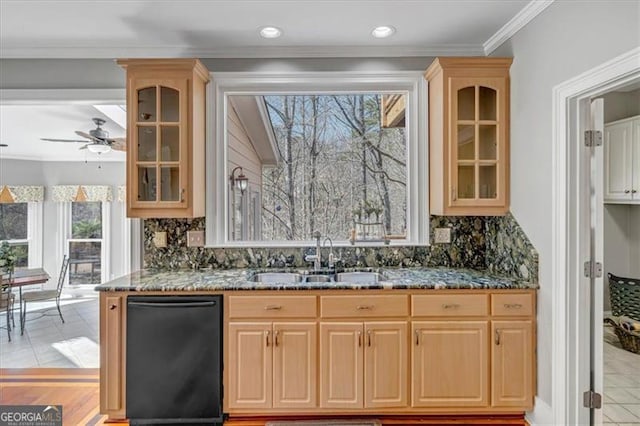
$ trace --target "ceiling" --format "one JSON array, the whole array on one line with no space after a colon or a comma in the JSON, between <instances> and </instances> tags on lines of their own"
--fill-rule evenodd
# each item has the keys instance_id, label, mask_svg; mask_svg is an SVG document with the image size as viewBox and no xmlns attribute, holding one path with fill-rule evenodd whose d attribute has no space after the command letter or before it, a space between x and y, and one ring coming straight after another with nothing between
<instances>
[{"instance_id":1,"label":"ceiling","mask_svg":"<svg viewBox=\"0 0 640 426\"><path fill-rule=\"evenodd\" d=\"M455 55L486 55L554 0L218 0L63 0L0 0L0 58L98 58L153 57L247 58L256 57L381 57ZM58 102L54 105L8 105L0 100L0 142L10 145L0 151L3 158L24 158L54 161L124 161L125 153L115 152L99 155L77 150L81 145L40 141L41 137L76 139L75 130L87 131L93 128L92 116L108 119L106 127L112 137L124 137L125 130L92 106ZM389 39L377 39L371 36L372 29L379 25L392 25L397 32ZM283 29L283 36L277 39L262 39L257 31L266 24Z\"/></svg>"},{"instance_id":2,"label":"ceiling","mask_svg":"<svg viewBox=\"0 0 640 426\"><path fill-rule=\"evenodd\" d=\"M231 57L390 56L479 55L487 53L483 44L526 7L538 9L551 2L522 0L202 0L165 1L161 0L70 0L62 1L40 0L1 0L0 5L0 57L49 58L178 57ZM257 30L266 24L283 29L283 36L277 39L261 39ZM372 29L379 25L393 25L397 33L388 39L376 39L371 36Z\"/></svg>"},{"instance_id":3,"label":"ceiling","mask_svg":"<svg viewBox=\"0 0 640 426\"><path fill-rule=\"evenodd\" d=\"M108 121L102 128L108 131L110 137L125 137L125 129L95 107L91 105L82 105L69 104L65 105L0 105L0 143L7 144L0 152L3 158L27 159L41 161L125 161L125 152L114 151L104 154L97 154L78 149L84 144L43 141L39 138L70 139L80 140L84 138L74 134L75 129L87 132L96 127L90 118L99 117Z\"/></svg>"}]
</instances>

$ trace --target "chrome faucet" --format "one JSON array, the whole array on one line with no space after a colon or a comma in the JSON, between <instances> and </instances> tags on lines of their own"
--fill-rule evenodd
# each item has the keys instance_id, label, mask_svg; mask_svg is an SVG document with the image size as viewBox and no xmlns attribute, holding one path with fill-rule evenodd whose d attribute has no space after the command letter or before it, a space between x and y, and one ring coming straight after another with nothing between
<instances>
[{"instance_id":1,"label":"chrome faucet","mask_svg":"<svg viewBox=\"0 0 640 426\"><path fill-rule=\"evenodd\" d=\"M313 261L314 263L314 271L316 272L321 269L321 259L320 244L321 234L318 230L313 233L313 236L316 240L316 250L314 255L306 255L304 259L308 262Z\"/></svg>"},{"instance_id":2,"label":"chrome faucet","mask_svg":"<svg viewBox=\"0 0 640 426\"><path fill-rule=\"evenodd\" d=\"M326 246L327 239L329 241L330 245L330 247L328 257L328 267L329 269L333 269L335 265L335 260L341 260L339 259L335 259L333 251L333 245L332 240L330 237L326 237L323 242L323 247Z\"/></svg>"}]
</instances>

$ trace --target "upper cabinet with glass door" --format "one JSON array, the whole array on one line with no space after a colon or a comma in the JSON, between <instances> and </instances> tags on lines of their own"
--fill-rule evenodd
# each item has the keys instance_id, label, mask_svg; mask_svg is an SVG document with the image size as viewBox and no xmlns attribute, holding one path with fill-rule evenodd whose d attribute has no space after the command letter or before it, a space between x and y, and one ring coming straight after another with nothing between
<instances>
[{"instance_id":1,"label":"upper cabinet with glass door","mask_svg":"<svg viewBox=\"0 0 640 426\"><path fill-rule=\"evenodd\" d=\"M429 83L429 136L430 168L430 213L437 215L504 215L509 209L509 70L512 58L437 58L427 70L425 76Z\"/></svg>"},{"instance_id":2,"label":"upper cabinet with glass door","mask_svg":"<svg viewBox=\"0 0 640 426\"><path fill-rule=\"evenodd\" d=\"M204 216L205 210L205 161L205 88L208 81L208 72L202 63L196 59L138 59L117 61L127 72L127 217L154 218L190 218Z\"/></svg>"}]
</instances>

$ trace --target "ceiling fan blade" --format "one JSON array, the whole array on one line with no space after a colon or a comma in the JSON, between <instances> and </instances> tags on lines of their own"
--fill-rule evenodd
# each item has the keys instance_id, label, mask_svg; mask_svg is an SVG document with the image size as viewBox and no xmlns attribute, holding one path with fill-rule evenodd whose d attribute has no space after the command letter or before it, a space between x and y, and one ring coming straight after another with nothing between
<instances>
[{"instance_id":1,"label":"ceiling fan blade","mask_svg":"<svg viewBox=\"0 0 640 426\"><path fill-rule=\"evenodd\" d=\"M86 141L84 140L77 140L61 139L43 138L39 138L44 141L61 142L65 142L82 143L86 143Z\"/></svg>"},{"instance_id":2,"label":"ceiling fan blade","mask_svg":"<svg viewBox=\"0 0 640 426\"><path fill-rule=\"evenodd\" d=\"M126 151L126 139L124 138L115 138L110 140L110 145L113 150Z\"/></svg>"},{"instance_id":3,"label":"ceiling fan blade","mask_svg":"<svg viewBox=\"0 0 640 426\"><path fill-rule=\"evenodd\" d=\"M76 134L80 136L84 137L90 140L98 143L102 143L103 141L85 132L79 131L75 131Z\"/></svg>"}]
</instances>

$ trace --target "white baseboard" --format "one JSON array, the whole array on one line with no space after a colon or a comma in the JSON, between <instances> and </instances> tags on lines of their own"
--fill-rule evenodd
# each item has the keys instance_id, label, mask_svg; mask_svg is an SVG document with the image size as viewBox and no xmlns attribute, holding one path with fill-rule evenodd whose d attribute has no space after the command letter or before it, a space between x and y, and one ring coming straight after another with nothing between
<instances>
[{"instance_id":1,"label":"white baseboard","mask_svg":"<svg viewBox=\"0 0 640 426\"><path fill-rule=\"evenodd\" d=\"M530 412L525 413L525 418L530 425L532 426L541 425L539 426L547 425L551 425L555 426L554 415L551 406L536 396L534 406L534 410Z\"/></svg>"}]
</instances>

